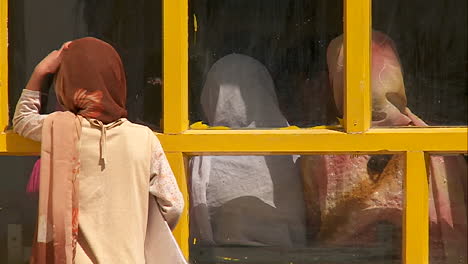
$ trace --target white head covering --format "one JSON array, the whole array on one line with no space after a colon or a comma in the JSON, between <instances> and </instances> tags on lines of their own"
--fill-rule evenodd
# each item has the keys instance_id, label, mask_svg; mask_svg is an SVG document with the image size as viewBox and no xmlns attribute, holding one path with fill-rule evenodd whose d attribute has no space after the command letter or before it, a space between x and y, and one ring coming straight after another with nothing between
<instances>
[{"instance_id":1,"label":"white head covering","mask_svg":"<svg viewBox=\"0 0 468 264\"><path fill-rule=\"evenodd\" d=\"M213 126L228 126L233 128L248 127L280 127L289 125L279 109L273 81L267 69L258 61L248 56L239 54L230 54L220 59L213 65L208 73L201 95L201 102L204 113L207 118L209 124Z\"/></svg>"},{"instance_id":2,"label":"white head covering","mask_svg":"<svg viewBox=\"0 0 468 264\"><path fill-rule=\"evenodd\" d=\"M247 245L292 246L305 244L305 215L302 185L298 169L292 156L198 156L191 159L191 236L204 244L231 245ZM232 127L272 127L287 126L287 121L279 110L272 80L266 68L259 62L245 55L232 54L222 58L211 67L204 86L201 99L202 105L210 125L220 125Z\"/></svg>"}]
</instances>

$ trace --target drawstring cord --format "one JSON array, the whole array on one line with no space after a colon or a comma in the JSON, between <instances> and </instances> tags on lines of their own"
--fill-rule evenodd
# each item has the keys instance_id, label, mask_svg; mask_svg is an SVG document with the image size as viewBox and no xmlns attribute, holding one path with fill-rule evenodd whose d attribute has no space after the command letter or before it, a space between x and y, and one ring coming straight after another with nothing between
<instances>
[{"instance_id":1,"label":"drawstring cord","mask_svg":"<svg viewBox=\"0 0 468 264\"><path fill-rule=\"evenodd\" d=\"M106 140L107 136L106 135L106 131L122 124L124 121L123 119L119 119L109 124L105 125L100 120L94 119L88 119L89 122L93 125L99 128L101 132L100 141L100 161L101 159L104 165L106 161Z\"/></svg>"}]
</instances>

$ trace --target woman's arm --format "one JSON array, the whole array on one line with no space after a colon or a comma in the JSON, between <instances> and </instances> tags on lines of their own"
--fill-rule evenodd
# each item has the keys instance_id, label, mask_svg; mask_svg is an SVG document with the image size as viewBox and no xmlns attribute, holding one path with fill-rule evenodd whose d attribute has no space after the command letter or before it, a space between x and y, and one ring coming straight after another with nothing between
<instances>
[{"instance_id":1,"label":"woman's arm","mask_svg":"<svg viewBox=\"0 0 468 264\"><path fill-rule=\"evenodd\" d=\"M53 74L58 70L62 56L62 51L68 48L69 42L62 45L61 50L54 50L39 63L35 68L17 104L13 120L13 127L15 132L27 138L37 141L41 141L41 134L43 121L46 115L39 115L40 107L40 89L49 74Z\"/></svg>"},{"instance_id":2,"label":"woman's arm","mask_svg":"<svg viewBox=\"0 0 468 264\"><path fill-rule=\"evenodd\" d=\"M177 184L177 182L168 162L161 145L155 136L151 135L156 140L153 144L152 162L151 167L150 193L154 195L157 199L157 201L161 209L161 212L171 229L175 227L182 213L184 205L184 201L183 196Z\"/></svg>"},{"instance_id":3,"label":"woman's arm","mask_svg":"<svg viewBox=\"0 0 468 264\"><path fill-rule=\"evenodd\" d=\"M16 110L13 119L13 127L14 131L24 137L37 141L41 141L41 134L43 121L47 115L39 115L40 107L40 92L28 89L24 89L18 102L16 106Z\"/></svg>"}]
</instances>

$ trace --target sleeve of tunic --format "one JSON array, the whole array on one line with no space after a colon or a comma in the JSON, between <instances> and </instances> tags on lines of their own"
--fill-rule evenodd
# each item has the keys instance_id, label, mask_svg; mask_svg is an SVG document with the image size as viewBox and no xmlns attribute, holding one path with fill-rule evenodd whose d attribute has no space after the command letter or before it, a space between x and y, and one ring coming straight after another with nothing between
<instances>
[{"instance_id":1,"label":"sleeve of tunic","mask_svg":"<svg viewBox=\"0 0 468 264\"><path fill-rule=\"evenodd\" d=\"M162 213L165 219L171 228L175 227L183 210L184 204L183 196L177 184L177 182L168 162L161 145L158 139L154 136L151 168L150 193L156 197Z\"/></svg>"},{"instance_id":2,"label":"sleeve of tunic","mask_svg":"<svg viewBox=\"0 0 468 264\"><path fill-rule=\"evenodd\" d=\"M37 141L41 141L42 124L44 120L47 115L39 115L40 105L40 92L24 89L18 102L16 108L13 120L13 127L14 131L24 137Z\"/></svg>"}]
</instances>

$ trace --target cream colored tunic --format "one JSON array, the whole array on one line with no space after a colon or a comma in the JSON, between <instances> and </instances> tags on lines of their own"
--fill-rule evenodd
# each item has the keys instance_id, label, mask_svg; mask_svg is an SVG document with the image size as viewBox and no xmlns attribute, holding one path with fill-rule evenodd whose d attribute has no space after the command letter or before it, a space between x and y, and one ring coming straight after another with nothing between
<instances>
[{"instance_id":1,"label":"cream colored tunic","mask_svg":"<svg viewBox=\"0 0 468 264\"><path fill-rule=\"evenodd\" d=\"M175 225L183 209L183 198L160 143L151 130L144 126L134 124L126 120L120 125L106 131L105 142L101 148L100 142L102 130L83 118L80 146L80 154L81 170L79 175L80 185L79 200L80 204L79 221L79 236L75 262L79 264L88 263L114 263L125 264L145 263L144 246L148 213L148 202L150 193L156 197L165 218L171 227ZM46 115L39 115L40 103L40 93L24 89L17 106L13 122L15 131L24 136L40 142L42 124ZM106 154L105 164L100 163L100 156L103 149Z\"/></svg>"}]
</instances>

